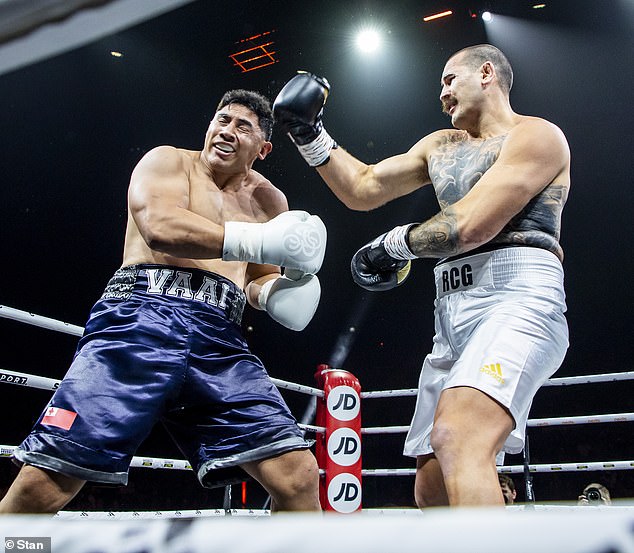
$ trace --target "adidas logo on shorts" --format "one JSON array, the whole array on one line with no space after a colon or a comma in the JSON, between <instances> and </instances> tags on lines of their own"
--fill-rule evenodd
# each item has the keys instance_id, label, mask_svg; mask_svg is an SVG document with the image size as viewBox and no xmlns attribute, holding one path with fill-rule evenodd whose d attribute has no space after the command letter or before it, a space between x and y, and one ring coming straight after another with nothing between
<instances>
[{"instance_id":1,"label":"adidas logo on shorts","mask_svg":"<svg viewBox=\"0 0 634 553\"><path fill-rule=\"evenodd\" d=\"M488 364L483 366L479 371L490 376L497 380L500 384L504 384L504 379L502 375L501 364L499 363Z\"/></svg>"}]
</instances>

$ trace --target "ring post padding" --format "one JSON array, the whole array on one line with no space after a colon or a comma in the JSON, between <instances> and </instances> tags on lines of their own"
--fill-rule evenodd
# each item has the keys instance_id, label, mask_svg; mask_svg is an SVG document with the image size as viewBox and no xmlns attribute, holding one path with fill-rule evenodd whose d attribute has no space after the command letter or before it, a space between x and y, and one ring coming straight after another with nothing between
<instances>
[{"instance_id":1,"label":"ring post padding","mask_svg":"<svg viewBox=\"0 0 634 553\"><path fill-rule=\"evenodd\" d=\"M318 398L316 418L316 424L325 428L325 433L317 435L316 446L316 455L320 468L324 469L325 474L320 479L320 499L323 510L341 513L353 513L361 510L362 496L361 481L362 477L361 436L360 384L357 378L346 370L332 369L327 365L323 364L318 366L315 376L319 386L324 390L324 398Z\"/></svg>"}]
</instances>

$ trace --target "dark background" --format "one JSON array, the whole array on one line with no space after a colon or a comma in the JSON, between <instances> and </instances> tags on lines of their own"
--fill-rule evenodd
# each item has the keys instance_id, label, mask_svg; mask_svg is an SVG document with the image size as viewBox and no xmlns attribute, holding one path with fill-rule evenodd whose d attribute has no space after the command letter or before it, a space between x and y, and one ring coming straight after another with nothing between
<instances>
[{"instance_id":1,"label":"dark background","mask_svg":"<svg viewBox=\"0 0 634 553\"><path fill-rule=\"evenodd\" d=\"M555 0L539 11L526 1L421 1L221 2L200 0L78 49L0 76L0 174L2 178L0 304L83 326L91 306L120 262L126 217L126 191L131 170L145 152L162 143L200 150L208 122L223 91L233 88L253 88L273 98L298 68L327 76L332 87L324 119L330 134L358 158L370 163L407 150L423 135L449 125L438 100L440 75L447 57L459 48L488 41L504 50L516 70L511 102L518 113L543 116L563 128L572 151L572 187L562 226L571 345L558 377L632 371L632 144L632 65L634 10L631 1ZM306 331L297 334L274 323L265 314L248 309L243 321L250 345L275 377L314 386L313 374L319 362L345 368L358 377L364 390L413 388L433 334L433 260L416 261L409 282L393 291L374 295L353 285L348 268L350 257L365 242L396 225L426 219L438 210L431 186L370 213L353 212L342 206L284 136L276 131L272 155L254 166L286 193L291 207L321 215L329 231L328 253L320 275L323 291L319 310ZM191 473L131 469L128 489L87 486L67 509L95 508L113 510L221 507L223 490L202 490ZM632 422L529 430L532 464L634 459ZM0 368L55 378L63 378L78 339L0 318L3 357ZM634 385L628 382L542 388L535 400L530 418L633 412ZM574 500L587 482L597 480L607 485L615 498L634 497L634 472L540 473L533 476L537 501ZM17 445L28 432L51 393L3 384L3 444ZM243 74L229 59L241 39L272 30L278 64ZM367 477L364 481L364 506L412 505L412 477ZM365 437L364 468L413 467L413 460L401 456L403 434ZM414 398L366 400L363 410L363 427L410 424ZM361 56L352 45L354 31L367 22L384 28L386 47L373 57ZM157 427L138 455L182 458L163 430ZM306 396L282 392L299 419L308 405ZM248 507L261 508L266 496L256 484L249 484ZM448 8L455 10L453 17L425 24L421 17ZM0 462L3 487L12 480L15 470L7 460ZM486 8L497 14L489 25L469 15ZM523 479L515 476L520 500L524 498ZM506 464L521 464L522 456L507 456ZM124 53L120 59L110 56L112 49Z\"/></svg>"}]
</instances>

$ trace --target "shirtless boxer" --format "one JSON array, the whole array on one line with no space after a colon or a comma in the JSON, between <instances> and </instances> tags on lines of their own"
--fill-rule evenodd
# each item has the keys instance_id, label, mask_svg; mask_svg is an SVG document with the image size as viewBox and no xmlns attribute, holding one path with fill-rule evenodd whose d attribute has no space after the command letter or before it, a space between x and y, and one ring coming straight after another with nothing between
<instances>
[{"instance_id":1,"label":"shirtless boxer","mask_svg":"<svg viewBox=\"0 0 634 553\"><path fill-rule=\"evenodd\" d=\"M245 303L268 312L273 319L291 329L302 330L312 319L320 298L320 286L316 275L325 254L326 230L320 219L302 211L289 211L285 195L251 167L256 159L264 159L271 150L272 114L268 100L252 91L236 90L225 93L207 130L202 152L161 145L147 153L133 170L128 195L129 211L122 266L117 270L92 310L71 367L34 428L13 455L24 466L0 504L0 513L54 513L68 503L88 481L126 485L130 460L155 423L161 420L189 461L203 486L212 487L251 475L271 494L273 510L319 510L317 464L301 431L259 359L251 353L241 333L240 322Z\"/></svg>"},{"instance_id":2,"label":"shirtless boxer","mask_svg":"<svg viewBox=\"0 0 634 553\"><path fill-rule=\"evenodd\" d=\"M276 120L340 200L354 210L371 210L432 183L441 211L428 221L396 227L361 248L353 257L351 267L354 281L368 290L385 290L401 284L409 273L410 261L417 258L440 258L435 270L436 291L434 347L423 363L417 404L403 453L417 458L415 497L419 506L504 504L496 469L505 452L516 453L523 449L526 420L535 393L563 362L568 343L561 247L559 243L561 216L570 186L570 153L563 132L547 120L515 113L508 100L514 74L503 52L487 44L464 49L449 57L442 74L440 99L444 112L450 116L454 129L438 130L419 140L409 151L368 166L338 146L323 127L322 114L329 87L326 80L304 72L287 82L274 103ZM390 106L396 120L408 117L402 106Z\"/></svg>"}]
</instances>

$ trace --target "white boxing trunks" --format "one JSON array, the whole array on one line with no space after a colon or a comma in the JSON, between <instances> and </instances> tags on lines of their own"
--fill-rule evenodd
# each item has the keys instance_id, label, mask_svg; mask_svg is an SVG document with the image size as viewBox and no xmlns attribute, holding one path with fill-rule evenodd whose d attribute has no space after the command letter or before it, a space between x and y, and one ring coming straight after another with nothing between
<instances>
[{"instance_id":1,"label":"white boxing trunks","mask_svg":"<svg viewBox=\"0 0 634 553\"><path fill-rule=\"evenodd\" d=\"M568 328L564 314L566 309L561 262L549 251L532 247L508 247L439 264L436 268L435 333L432 352L425 358L420 377L416 408L404 448L404 455L415 457L433 452L430 442L435 410L442 390L461 386L477 388L508 408L514 420L515 426L496 462L503 463L504 453L520 453L524 445L526 422L534 395L547 379L560 367L568 347Z\"/></svg>"}]
</instances>

